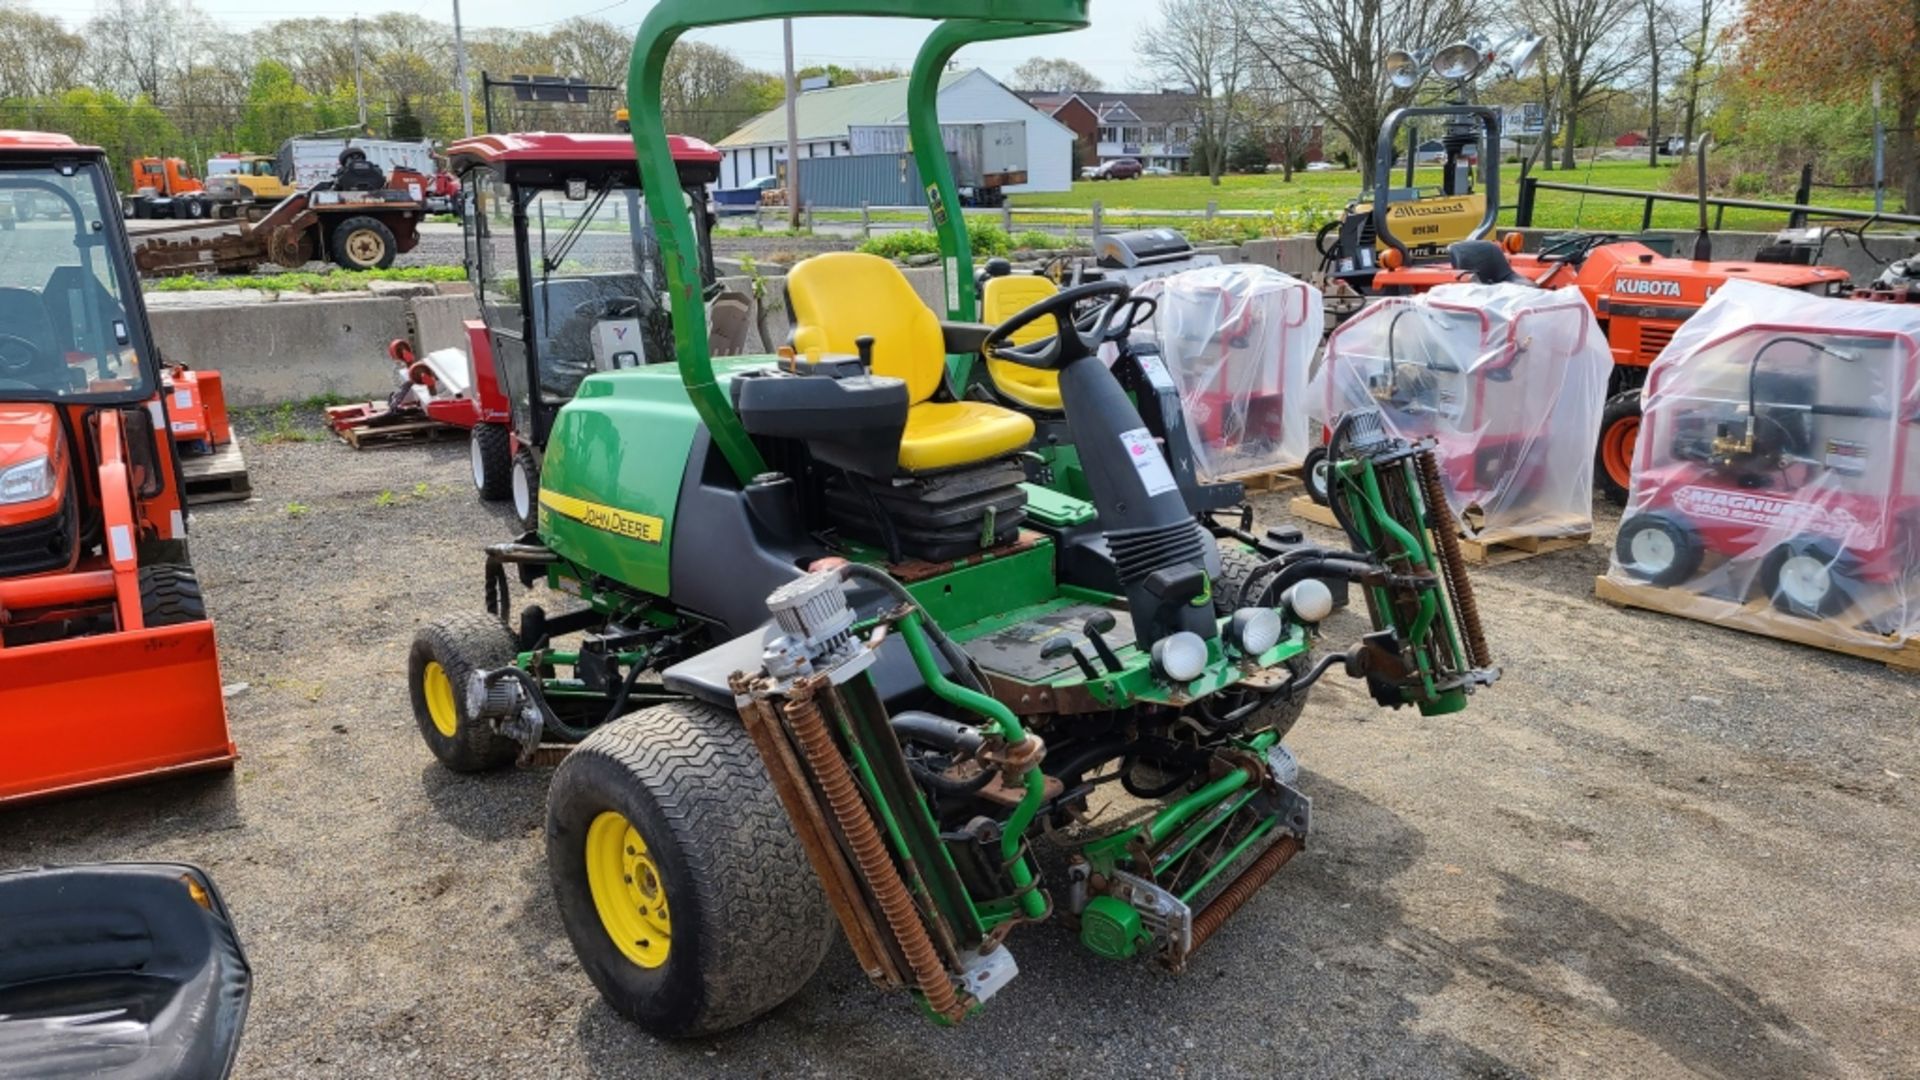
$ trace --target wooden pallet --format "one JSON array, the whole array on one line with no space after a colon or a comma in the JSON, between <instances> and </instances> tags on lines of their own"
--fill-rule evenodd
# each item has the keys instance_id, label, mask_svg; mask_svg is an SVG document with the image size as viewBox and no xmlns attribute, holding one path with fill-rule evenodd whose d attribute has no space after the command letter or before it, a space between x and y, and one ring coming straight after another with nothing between
<instances>
[{"instance_id":1,"label":"wooden pallet","mask_svg":"<svg viewBox=\"0 0 1920 1080\"><path fill-rule=\"evenodd\" d=\"M1340 527L1330 508L1315 502L1307 495L1294 496L1289 505L1289 510L1293 517L1324 527L1337 529Z\"/></svg>"},{"instance_id":2,"label":"wooden pallet","mask_svg":"<svg viewBox=\"0 0 1920 1080\"><path fill-rule=\"evenodd\" d=\"M1222 477L1222 480L1240 483L1248 495L1258 494L1279 493L1304 487L1298 466Z\"/></svg>"},{"instance_id":3,"label":"wooden pallet","mask_svg":"<svg viewBox=\"0 0 1920 1080\"><path fill-rule=\"evenodd\" d=\"M1496 566L1554 552L1585 547L1591 542L1590 533L1584 532L1573 536L1547 537L1513 534L1461 537L1459 542L1463 559L1470 564Z\"/></svg>"},{"instance_id":4,"label":"wooden pallet","mask_svg":"<svg viewBox=\"0 0 1920 1080\"><path fill-rule=\"evenodd\" d=\"M1743 604L1677 589L1641 583L1622 583L1603 575L1595 579L1595 597L1609 603L1681 617L1883 663L1890 668L1908 674L1920 674L1920 638L1902 642L1854 627L1854 620L1844 618L1829 620L1802 619L1776 611L1764 598Z\"/></svg>"},{"instance_id":5,"label":"wooden pallet","mask_svg":"<svg viewBox=\"0 0 1920 1080\"><path fill-rule=\"evenodd\" d=\"M1475 565L1496 566L1554 552L1586 546L1590 541L1590 534L1584 532L1577 535L1551 538L1509 533L1470 537L1462 536L1459 542L1464 560ZM1330 508L1313 502L1309 496L1301 495L1290 500L1289 511L1294 517L1324 527L1338 529L1339 525Z\"/></svg>"},{"instance_id":6,"label":"wooden pallet","mask_svg":"<svg viewBox=\"0 0 1920 1080\"><path fill-rule=\"evenodd\" d=\"M251 484L237 434L232 441L217 447L210 454L182 455L181 462L186 499L189 505L245 500L251 496Z\"/></svg>"},{"instance_id":7,"label":"wooden pallet","mask_svg":"<svg viewBox=\"0 0 1920 1080\"><path fill-rule=\"evenodd\" d=\"M339 427L334 429L343 441L357 450L380 445L421 441L434 441L444 437L466 436L467 430L454 425L428 419L414 421Z\"/></svg>"}]
</instances>

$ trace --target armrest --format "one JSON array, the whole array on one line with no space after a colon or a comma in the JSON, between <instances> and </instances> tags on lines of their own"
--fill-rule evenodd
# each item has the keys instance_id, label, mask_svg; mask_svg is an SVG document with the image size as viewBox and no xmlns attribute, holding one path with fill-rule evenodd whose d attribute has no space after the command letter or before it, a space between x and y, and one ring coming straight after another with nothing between
<instances>
[{"instance_id":1,"label":"armrest","mask_svg":"<svg viewBox=\"0 0 1920 1080\"><path fill-rule=\"evenodd\" d=\"M952 355L980 353L994 327L983 323L959 323L942 321L940 324L943 336L943 348L946 353Z\"/></svg>"}]
</instances>

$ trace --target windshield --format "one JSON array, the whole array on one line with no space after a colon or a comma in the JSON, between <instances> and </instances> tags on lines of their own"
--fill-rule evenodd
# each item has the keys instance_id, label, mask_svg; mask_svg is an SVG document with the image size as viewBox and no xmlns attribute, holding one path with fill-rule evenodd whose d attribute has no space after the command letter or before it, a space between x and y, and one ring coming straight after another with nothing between
<instances>
[{"instance_id":1,"label":"windshield","mask_svg":"<svg viewBox=\"0 0 1920 1080\"><path fill-rule=\"evenodd\" d=\"M137 354L123 299L133 289L121 247L110 243L103 206L111 191L97 165L64 164L57 166L0 168L0 196L14 213L0 215L0 345L0 399L141 400L152 394L147 371ZM31 216L17 212L30 203Z\"/></svg>"},{"instance_id":2,"label":"windshield","mask_svg":"<svg viewBox=\"0 0 1920 1080\"><path fill-rule=\"evenodd\" d=\"M673 340L657 241L638 189L610 182L574 199L565 190L549 189L529 192L526 213L533 279L528 297L537 344L541 396L549 402L570 399L586 374L672 358Z\"/></svg>"}]
</instances>

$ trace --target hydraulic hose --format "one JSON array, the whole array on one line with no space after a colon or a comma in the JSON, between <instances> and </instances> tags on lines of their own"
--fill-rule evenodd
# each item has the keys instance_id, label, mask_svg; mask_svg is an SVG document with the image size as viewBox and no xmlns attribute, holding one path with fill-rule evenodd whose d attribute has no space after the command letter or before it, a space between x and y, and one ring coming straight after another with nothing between
<instances>
[{"instance_id":1,"label":"hydraulic hose","mask_svg":"<svg viewBox=\"0 0 1920 1080\"><path fill-rule=\"evenodd\" d=\"M843 579L856 579L878 586L898 602L911 608L921 616L923 630L934 642L961 685L981 695L987 695L986 679L971 656L950 639L906 588L890 575L876 568L864 564L849 562L840 567Z\"/></svg>"}]
</instances>

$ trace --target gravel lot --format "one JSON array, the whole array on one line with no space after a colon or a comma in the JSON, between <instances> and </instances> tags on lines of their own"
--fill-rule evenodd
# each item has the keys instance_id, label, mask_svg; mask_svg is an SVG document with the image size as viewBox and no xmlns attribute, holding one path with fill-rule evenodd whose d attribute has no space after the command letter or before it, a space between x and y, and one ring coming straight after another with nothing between
<instances>
[{"instance_id":1,"label":"gravel lot","mask_svg":"<svg viewBox=\"0 0 1920 1080\"><path fill-rule=\"evenodd\" d=\"M1589 596L1605 547L1554 555L1478 574L1490 636L1507 675L1462 715L1434 720L1378 711L1341 679L1322 684L1294 738L1316 806L1310 846L1202 952L1185 977L1093 959L1058 928L1027 929L1012 940L1023 974L984 1013L954 1032L928 1025L905 1000L871 990L841 944L798 998L754 1026L702 1043L661 1044L604 1008L573 960L552 904L542 853L543 772L459 778L432 764L409 715L403 665L414 626L440 612L481 605L480 544L509 530L503 516L472 499L463 443L356 453L330 441L248 444L256 499L195 512L195 552L219 632L234 732L245 756L235 772L27 808L0 816L0 866L102 859L175 859L210 867L232 906L258 978L240 1070L246 1077L795 1075L1574 1076L1920 1076L1920 870L1915 731L1920 685L1876 665L1598 603ZM1358 620L1341 615L1328 636L1344 646Z\"/></svg>"}]
</instances>

